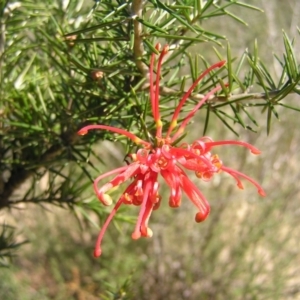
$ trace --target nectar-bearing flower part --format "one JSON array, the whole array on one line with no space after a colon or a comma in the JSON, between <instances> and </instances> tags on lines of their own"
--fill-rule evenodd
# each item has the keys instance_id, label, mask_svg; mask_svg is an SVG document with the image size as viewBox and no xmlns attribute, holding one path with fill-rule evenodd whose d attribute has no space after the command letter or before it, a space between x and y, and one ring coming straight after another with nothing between
<instances>
[{"instance_id":1,"label":"nectar-bearing flower part","mask_svg":"<svg viewBox=\"0 0 300 300\"><path fill-rule=\"evenodd\" d=\"M203 78L210 72L225 65L225 61L218 62L210 67L201 74L181 99L172 117L165 135L163 135L163 125L160 114L159 105L159 84L162 62L168 51L168 46L165 46L160 52L156 70L156 77L154 81L155 54L152 54L150 62L150 98L152 113L156 129L155 139L153 143L146 141L123 129L105 125L91 125L83 127L77 134L84 135L90 130L96 129L105 130L123 135L130 139L139 146L138 152L127 155L131 158L132 163L100 175L94 182L94 190L99 200L105 205L111 205L113 201L108 193L111 189L120 185L126 181L130 181L103 225L98 236L94 253L94 257L99 257L101 253L101 243L105 232L110 222L122 204L140 206L140 210L132 238L137 239L141 237L151 237L153 233L148 224L152 211L158 209L162 198L159 193L160 185L157 178L161 176L170 190L169 203L170 207L180 207L183 192L196 207L198 211L195 216L195 222L201 222L206 219L210 211L210 206L204 195L188 177L186 171L193 171L198 178L208 182L216 173L225 172L234 178L239 188L243 189L242 179L246 179L255 186L261 196L265 196L265 192L256 181L244 174L224 165L218 155L211 152L213 148L225 145L237 145L248 148L254 154L259 154L260 150L245 142L229 140L221 141L214 141L209 137L202 137L190 144L184 142L176 146L176 141L181 137L185 128L198 109L216 92L221 90L220 85L214 88L206 94L203 98L183 119L182 124L177 123L181 109L194 89ZM115 175L109 182L99 185L103 178ZM160 50L159 43L155 49Z\"/></svg>"}]
</instances>

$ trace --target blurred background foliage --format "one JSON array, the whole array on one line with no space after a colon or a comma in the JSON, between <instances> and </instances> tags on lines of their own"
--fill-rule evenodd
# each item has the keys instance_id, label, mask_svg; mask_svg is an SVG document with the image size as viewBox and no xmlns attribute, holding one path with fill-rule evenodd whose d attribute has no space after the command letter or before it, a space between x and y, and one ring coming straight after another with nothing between
<instances>
[{"instance_id":1,"label":"blurred background foliage","mask_svg":"<svg viewBox=\"0 0 300 300\"><path fill-rule=\"evenodd\" d=\"M250 1L145 1L141 7L141 1L58 1L17 1L1 0L0 5L1 30L0 43L0 206L1 210L0 259L0 299L250 299L300 299L299 190L300 173L297 167L300 147L298 112L299 108L299 23L300 2L296 0ZM214 73L201 83L185 109L187 110L216 84L230 83L228 89L215 96L197 115L186 138L191 140L204 132L216 140L237 138L252 143L262 151L261 157L253 157L240 149L226 148L221 151L224 163L256 178L266 190L268 196L262 200L249 185L241 193L230 179L221 175L208 184L199 184L212 206L211 216L202 224L193 223L193 207L184 201L180 209L172 210L164 204L151 220L154 238L135 241L130 240L136 209L121 208L105 238L102 257L96 260L91 256L97 232L110 210L101 206L93 193L91 183L97 174L121 165L132 146L125 140L101 131L78 138L76 131L86 124L103 123L138 132L141 117L148 123L148 89L147 74L149 58L157 41L171 46L170 54L164 65L161 93L164 118L167 120L181 94L205 67L221 59L229 61L226 68Z\"/></svg>"}]
</instances>

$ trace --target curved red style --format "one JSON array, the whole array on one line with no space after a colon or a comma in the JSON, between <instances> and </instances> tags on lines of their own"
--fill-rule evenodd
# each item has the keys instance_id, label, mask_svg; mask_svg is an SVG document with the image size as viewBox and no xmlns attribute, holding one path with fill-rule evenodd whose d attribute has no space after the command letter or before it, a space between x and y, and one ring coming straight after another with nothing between
<instances>
[{"instance_id":1,"label":"curved red style","mask_svg":"<svg viewBox=\"0 0 300 300\"><path fill-rule=\"evenodd\" d=\"M101 175L94 182L94 189L100 201L105 205L110 205L113 199L106 193L112 188L120 185L129 179L131 182L120 197L101 229L95 246L94 257L101 256L101 242L108 226L121 204L140 206L140 210L135 228L132 234L133 240L142 237L151 237L153 233L148 224L152 211L158 209L161 201L158 178L160 174L170 189L169 206L178 207L181 203L182 193L183 191L196 207L198 211L195 217L195 222L201 222L206 219L210 211L210 206L205 197L197 187L188 177L185 170L194 171L197 177L205 181L209 180L217 173L224 171L235 179L239 188L243 189L241 178L246 179L254 185L261 196L265 196L265 192L257 182L244 174L225 166L216 154L211 153L212 148L224 145L239 145L247 148L254 154L260 154L259 150L248 143L237 141L214 141L208 137L203 137L190 144L184 143L175 147L174 142L182 135L187 124L197 111L212 95L221 89L220 85L208 92L205 96L183 120L179 126L177 122L181 109L196 86L211 70L224 66L226 62L222 61L211 66L201 74L182 98L176 108L165 136L162 135L163 124L161 120L159 106L159 84L162 62L169 49L166 45L161 51L158 61L155 84L153 79L155 59L155 54L152 54L150 64L150 97L152 113L156 128L155 142L152 144L141 139L132 133L122 129L104 125L90 125L83 128L77 133L81 135L87 134L89 130L96 129L106 130L126 136L141 147L137 152L129 155L132 159L132 163ZM116 175L113 179L99 187L99 182L106 177ZM155 49L160 50L159 43Z\"/></svg>"}]
</instances>

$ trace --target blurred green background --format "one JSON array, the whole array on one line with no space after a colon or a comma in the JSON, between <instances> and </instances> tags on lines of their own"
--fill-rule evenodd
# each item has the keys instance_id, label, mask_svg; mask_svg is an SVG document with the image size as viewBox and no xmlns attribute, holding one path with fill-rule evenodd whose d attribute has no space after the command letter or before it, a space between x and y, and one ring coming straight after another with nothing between
<instances>
[{"instance_id":1,"label":"blurred green background","mask_svg":"<svg viewBox=\"0 0 300 300\"><path fill-rule=\"evenodd\" d=\"M180 209L170 209L166 203L152 215L150 226L155 234L151 239L130 240L137 208L124 208L110 227L104 239L102 256L97 260L91 256L98 230L98 216L89 213L91 223L85 219L79 206L71 210L46 205L22 204L16 209L11 210L10 215L1 213L0 219L17 228L19 241L30 241L19 249L11 267L0 269L0 299L12 300L73 299L83 300L104 299L143 299L147 300L180 299L202 300L233 299L300 299L300 229L299 225L300 175L298 167L300 156L299 116L295 111L279 109L280 121L274 119L270 135L266 134L265 116L257 110L253 111L260 126L257 134L236 127L241 139L253 144L263 152L260 156L253 156L247 151L233 147L223 148L219 154L224 163L249 175L261 183L267 194L267 198L261 198L250 184L245 183L245 190L239 190L232 179L222 174L208 184L200 182L199 186L211 204L211 214L205 223L198 224L194 222L194 207L185 198ZM261 7L265 12L257 12L235 7L233 11L247 21L248 26L242 26L233 20L225 17L209 20L210 28L226 36L231 45L233 56L240 57L247 47L249 52L253 51L255 38L258 42L259 56L271 66L275 78L278 71L278 64L271 53L284 51L282 30L295 39L296 54L299 58L299 37L298 31L300 12L300 0L284 0L260 1L246 1ZM119 145L104 141L94 146L95 155L107 163L99 169L108 170L121 164L126 150ZM207 134L216 140L237 138L217 120L212 119ZM192 126L190 138L203 131L204 113L200 112ZM206 58L217 59L210 44L194 46L196 52L201 52ZM288 101L299 107L299 97L290 95ZM85 199L94 197L91 184ZM48 181L47 174L40 180L41 187ZM219 52L226 53L225 49L218 48Z\"/></svg>"}]
</instances>

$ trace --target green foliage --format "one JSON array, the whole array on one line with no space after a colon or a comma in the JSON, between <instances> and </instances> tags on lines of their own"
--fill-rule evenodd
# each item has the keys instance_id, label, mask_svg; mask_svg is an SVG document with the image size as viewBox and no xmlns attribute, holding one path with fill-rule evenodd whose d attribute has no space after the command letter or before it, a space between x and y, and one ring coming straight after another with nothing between
<instances>
[{"instance_id":1,"label":"green foliage","mask_svg":"<svg viewBox=\"0 0 300 300\"><path fill-rule=\"evenodd\" d=\"M6 267L9 265L11 260L14 255L14 253L18 247L25 243L26 242L17 242L15 241L14 232L14 228L10 226L3 224L5 225L1 225L0 242L0 267Z\"/></svg>"}]
</instances>

